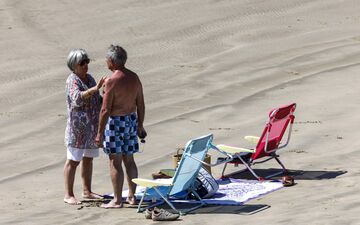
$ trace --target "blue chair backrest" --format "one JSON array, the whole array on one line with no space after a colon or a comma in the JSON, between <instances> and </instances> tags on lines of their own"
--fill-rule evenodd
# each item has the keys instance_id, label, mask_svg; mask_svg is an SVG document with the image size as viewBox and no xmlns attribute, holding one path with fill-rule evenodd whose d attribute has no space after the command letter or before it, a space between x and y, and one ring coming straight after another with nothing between
<instances>
[{"instance_id":1,"label":"blue chair backrest","mask_svg":"<svg viewBox=\"0 0 360 225\"><path fill-rule=\"evenodd\" d=\"M186 144L184 152L174 175L173 180L173 185L169 193L170 196L177 194L181 192L189 190L194 184L195 180L202 165L202 163L188 156L190 155L202 161L204 161L206 155L211 145L210 144L212 141L213 137L212 133L208 135L204 136L191 140Z\"/></svg>"}]
</instances>

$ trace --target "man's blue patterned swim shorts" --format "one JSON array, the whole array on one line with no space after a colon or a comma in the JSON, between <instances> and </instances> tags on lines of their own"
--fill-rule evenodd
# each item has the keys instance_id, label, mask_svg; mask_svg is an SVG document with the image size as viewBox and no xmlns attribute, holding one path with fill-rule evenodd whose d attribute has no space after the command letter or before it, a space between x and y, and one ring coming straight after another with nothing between
<instances>
[{"instance_id":1,"label":"man's blue patterned swim shorts","mask_svg":"<svg viewBox=\"0 0 360 225\"><path fill-rule=\"evenodd\" d=\"M122 116L110 116L106 125L104 133L104 140L103 144L104 146L104 152L107 154L132 154L139 151L139 147L137 135L137 119L136 112L128 115Z\"/></svg>"}]
</instances>

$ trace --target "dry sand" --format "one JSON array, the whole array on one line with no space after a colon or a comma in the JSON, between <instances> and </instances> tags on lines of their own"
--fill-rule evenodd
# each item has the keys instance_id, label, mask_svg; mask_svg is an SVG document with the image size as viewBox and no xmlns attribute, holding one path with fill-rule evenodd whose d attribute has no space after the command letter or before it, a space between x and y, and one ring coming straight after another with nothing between
<instances>
[{"instance_id":1,"label":"dry sand","mask_svg":"<svg viewBox=\"0 0 360 225\"><path fill-rule=\"evenodd\" d=\"M66 57L70 49L80 47L86 49L93 60L89 66L89 72L97 78L110 74L105 66L104 55L109 43L119 43L127 49L129 57L127 66L138 73L143 82L147 107L145 125L149 135L144 153L135 155L141 177L150 177L151 172L172 166L171 157L177 147L182 146L191 138L210 133L215 134L215 142L248 147L241 136L261 134L268 110L276 106L292 102L297 102L296 121L291 142L280 154L285 165L296 174L297 185L280 190L249 202L243 207L218 207L182 217L181 224L360 224L359 165L360 77L358 73L360 66L360 5L358 0L200 0L109 1L81 0L44 1L40 0L0 0L0 142L1 146L0 169L0 224L152 224L133 209L108 210L92 207L67 206L63 202L63 166L65 159L63 140L66 118L64 86L69 72L66 66ZM99 193L112 192L106 157L102 154L94 161L93 190ZM80 174L78 170L74 188L79 198L81 193ZM263 206L270 206L263 211L250 215L245 214ZM212 169L217 177L220 173L221 167ZM269 163L259 168L270 168L276 165Z\"/></svg>"}]
</instances>

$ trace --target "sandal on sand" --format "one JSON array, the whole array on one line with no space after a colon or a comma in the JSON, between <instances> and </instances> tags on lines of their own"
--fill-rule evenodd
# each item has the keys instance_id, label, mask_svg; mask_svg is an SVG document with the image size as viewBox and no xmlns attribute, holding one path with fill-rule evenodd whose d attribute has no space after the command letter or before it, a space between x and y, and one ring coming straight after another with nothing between
<instances>
[{"instance_id":1,"label":"sandal on sand","mask_svg":"<svg viewBox=\"0 0 360 225\"><path fill-rule=\"evenodd\" d=\"M283 186L287 187L292 186L295 184L294 178L292 176L286 175L287 176L283 176L282 179Z\"/></svg>"}]
</instances>

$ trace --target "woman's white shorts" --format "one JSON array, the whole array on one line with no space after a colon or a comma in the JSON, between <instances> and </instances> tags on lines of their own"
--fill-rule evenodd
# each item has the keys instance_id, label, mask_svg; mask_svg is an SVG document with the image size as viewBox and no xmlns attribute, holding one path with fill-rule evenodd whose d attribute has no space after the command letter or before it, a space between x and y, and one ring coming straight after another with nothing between
<instances>
[{"instance_id":1,"label":"woman's white shorts","mask_svg":"<svg viewBox=\"0 0 360 225\"><path fill-rule=\"evenodd\" d=\"M82 157L94 158L99 156L99 149L81 149L68 146L67 149L67 159L79 162L80 161L84 158Z\"/></svg>"}]
</instances>

